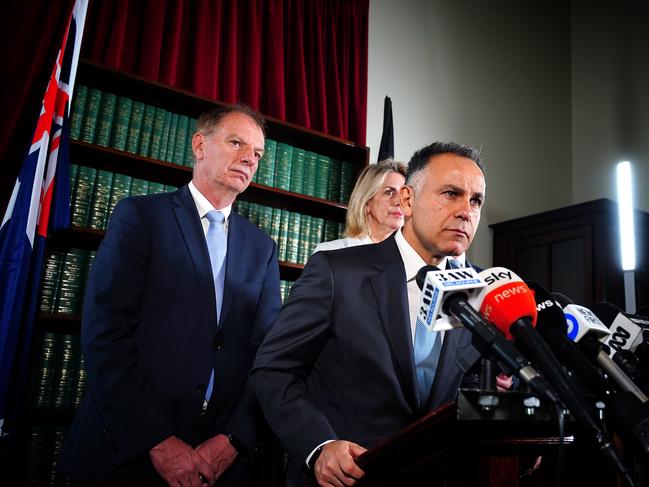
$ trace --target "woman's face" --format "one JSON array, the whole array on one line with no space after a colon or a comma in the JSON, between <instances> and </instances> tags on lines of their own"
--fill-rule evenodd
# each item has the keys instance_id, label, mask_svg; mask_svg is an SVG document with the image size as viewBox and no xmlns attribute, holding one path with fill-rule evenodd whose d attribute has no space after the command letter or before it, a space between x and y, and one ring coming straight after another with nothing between
<instances>
[{"instance_id":1,"label":"woman's face","mask_svg":"<svg viewBox=\"0 0 649 487\"><path fill-rule=\"evenodd\" d=\"M389 172L386 176L383 184L366 204L367 217L370 228L370 234L373 238L382 240L388 236L394 231L403 226L404 222L404 217L399 204L399 191L404 184L405 180L404 176L396 172Z\"/></svg>"}]
</instances>

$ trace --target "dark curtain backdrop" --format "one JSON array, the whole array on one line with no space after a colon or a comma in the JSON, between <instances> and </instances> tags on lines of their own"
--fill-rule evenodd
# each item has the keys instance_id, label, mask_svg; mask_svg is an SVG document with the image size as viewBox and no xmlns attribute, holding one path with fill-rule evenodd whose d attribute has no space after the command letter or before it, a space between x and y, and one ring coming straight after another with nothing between
<instances>
[{"instance_id":1,"label":"dark curtain backdrop","mask_svg":"<svg viewBox=\"0 0 649 487\"><path fill-rule=\"evenodd\" d=\"M0 112L2 119L0 134L0 202L0 220L4 215L4 211L24 157L30 146L44 93L74 4L74 0L29 0L29 2L12 1L4 3L0 25L0 51L2 58L0 62Z\"/></svg>"},{"instance_id":2,"label":"dark curtain backdrop","mask_svg":"<svg viewBox=\"0 0 649 487\"><path fill-rule=\"evenodd\" d=\"M242 101L268 115L359 143L365 144L367 96L367 53L369 0L130 0L95 1L89 11L83 56L99 63L194 92L199 95L230 103Z\"/></svg>"},{"instance_id":3,"label":"dark curtain backdrop","mask_svg":"<svg viewBox=\"0 0 649 487\"><path fill-rule=\"evenodd\" d=\"M367 100L368 24L369 0L90 0L81 56L127 72L184 89L224 102L244 102L271 116L365 145ZM4 52L1 71L0 108L3 118L3 128L0 132L0 158L3 174L0 180L0 214L4 210L30 140L48 78L74 1L70 0L29 0L28 6L23 2L8 2L3 11L0 33L0 50Z\"/></svg>"}]
</instances>

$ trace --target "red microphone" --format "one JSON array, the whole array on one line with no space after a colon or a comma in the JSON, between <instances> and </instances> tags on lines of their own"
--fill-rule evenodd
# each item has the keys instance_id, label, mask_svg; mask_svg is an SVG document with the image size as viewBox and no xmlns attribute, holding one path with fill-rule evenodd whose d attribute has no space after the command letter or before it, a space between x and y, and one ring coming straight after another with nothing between
<instances>
[{"instance_id":1,"label":"red microphone","mask_svg":"<svg viewBox=\"0 0 649 487\"><path fill-rule=\"evenodd\" d=\"M537 312L535 299L533 291L513 272L502 268L497 268L502 270L491 272L492 270L484 271L480 275L489 272L487 284L475 297L476 301L480 303L480 313L499 328L508 339L512 339L510 326L518 320L525 318L530 320L531 325L535 325L537 320Z\"/></svg>"}]
</instances>

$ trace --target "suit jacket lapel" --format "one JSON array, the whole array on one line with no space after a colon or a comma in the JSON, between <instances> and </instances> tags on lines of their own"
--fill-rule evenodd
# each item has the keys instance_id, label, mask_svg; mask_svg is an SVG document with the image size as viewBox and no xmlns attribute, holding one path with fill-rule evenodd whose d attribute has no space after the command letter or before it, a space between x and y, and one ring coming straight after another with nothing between
<instances>
[{"instance_id":1,"label":"suit jacket lapel","mask_svg":"<svg viewBox=\"0 0 649 487\"><path fill-rule=\"evenodd\" d=\"M407 291L405 284L406 278L404 266L397 246L392 236L385 241L377 245L380 255L375 266L380 272L369 279L375 295L382 322L393 354L399 369L397 372L400 377L405 397L414 410L418 408L418 401L416 392L414 359L411 335Z\"/></svg>"},{"instance_id":2,"label":"suit jacket lapel","mask_svg":"<svg viewBox=\"0 0 649 487\"><path fill-rule=\"evenodd\" d=\"M203 303L210 303L214 305L205 307L209 322L216 322L216 310L214 288L214 283L211 271L210 258L204 233L195 203L187 186L183 186L173 195L174 212L180 231L192 260L194 269L198 278L200 291L203 295Z\"/></svg>"},{"instance_id":3,"label":"suit jacket lapel","mask_svg":"<svg viewBox=\"0 0 649 487\"><path fill-rule=\"evenodd\" d=\"M241 280L237 278L236 272L241 273L245 264L245 260L242 256L248 255L245 247L247 242L245 230L243 224L243 218L234 211L232 211L229 218L228 239L228 243L226 257L226 264L224 290L221 313L221 319L219 324L223 323L230 309L236 289L233 284Z\"/></svg>"}]
</instances>

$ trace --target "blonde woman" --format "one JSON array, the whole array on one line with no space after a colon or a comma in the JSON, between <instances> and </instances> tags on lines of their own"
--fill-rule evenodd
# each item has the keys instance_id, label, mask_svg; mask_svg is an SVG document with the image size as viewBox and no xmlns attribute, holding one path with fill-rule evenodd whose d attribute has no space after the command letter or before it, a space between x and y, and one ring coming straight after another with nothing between
<instances>
[{"instance_id":1,"label":"blonde woman","mask_svg":"<svg viewBox=\"0 0 649 487\"><path fill-rule=\"evenodd\" d=\"M375 164L368 165L360 174L351 194L346 217L346 226L343 238L319 244L314 251L331 250L354 246L381 242L404 224L403 213L399 205L399 191L405 182L406 168L405 164L392 160L385 160Z\"/></svg>"}]
</instances>

